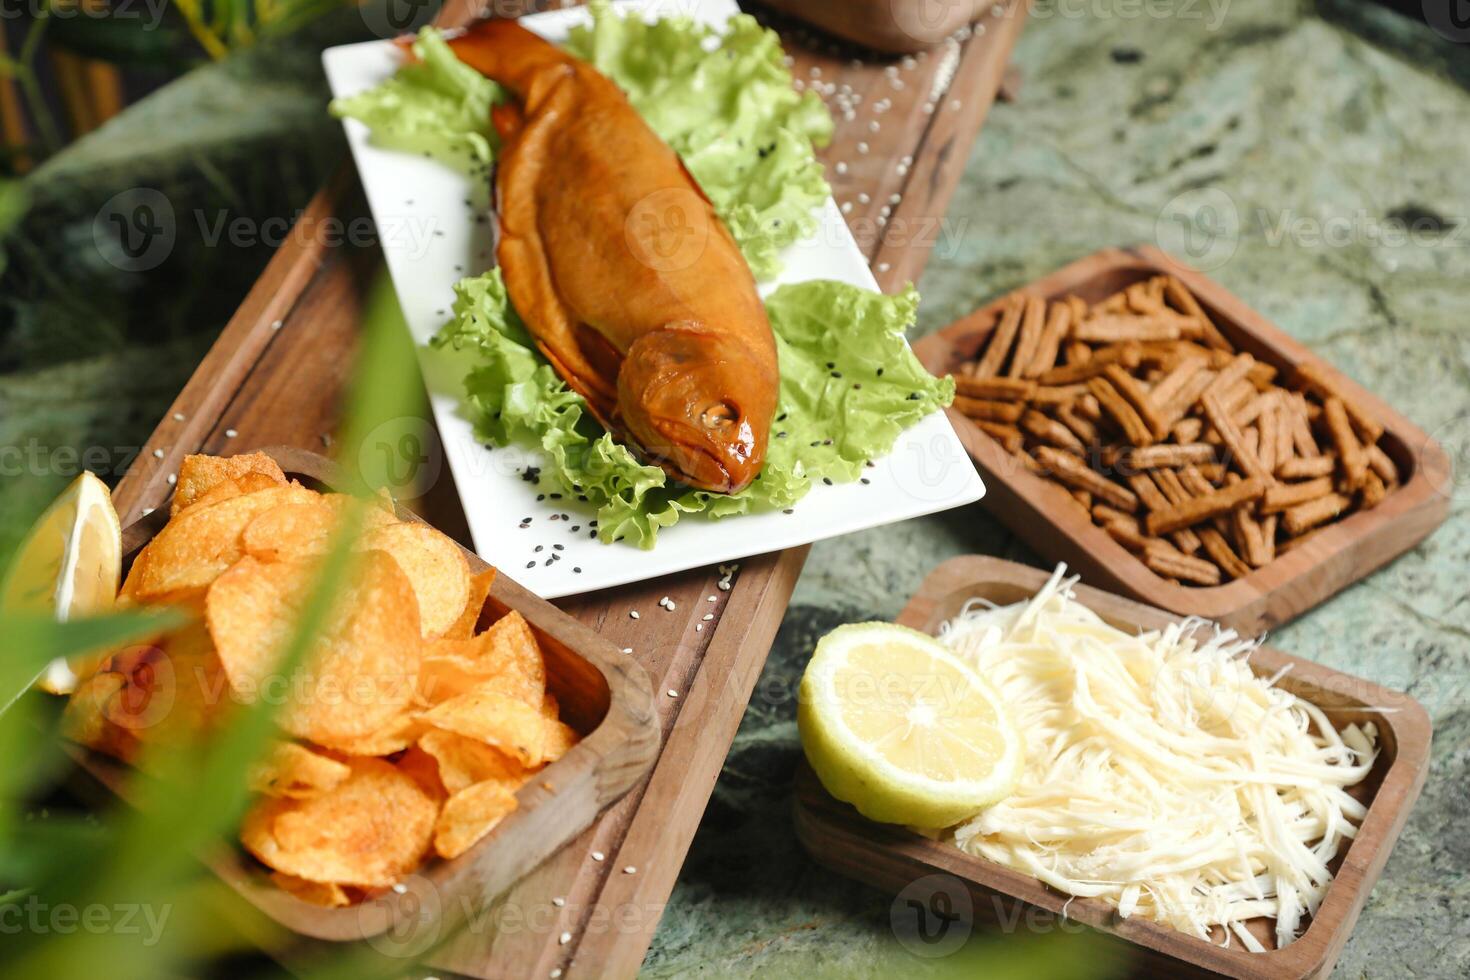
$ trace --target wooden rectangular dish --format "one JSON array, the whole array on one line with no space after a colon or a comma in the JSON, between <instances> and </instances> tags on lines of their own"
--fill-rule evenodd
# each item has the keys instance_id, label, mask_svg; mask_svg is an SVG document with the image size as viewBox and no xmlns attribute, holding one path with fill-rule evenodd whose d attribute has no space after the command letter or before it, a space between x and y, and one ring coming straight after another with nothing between
<instances>
[{"instance_id":1,"label":"wooden rectangular dish","mask_svg":"<svg viewBox=\"0 0 1470 980\"><path fill-rule=\"evenodd\" d=\"M1331 367L1212 280L1183 266L1154 247L1102 250L1023 287L1021 292L1050 300L1074 293L1093 303L1133 284L1167 272L1183 282L1234 346L1288 374L1297 364L1312 363L1331 377L1386 429L1382 445L1400 471L1402 484L1374 509L1358 512L1314 533L1310 539L1241 578L1213 587L1182 586L1160 576L1079 511L1076 503L1062 487L1022 467L1000 444L952 407L949 416L987 485L985 505L1041 556L1066 562L1091 582L1174 612L1204 616L1251 636L1284 623L1413 547L1448 516L1449 459L1436 442L1391 407ZM1005 298L999 299L918 342L913 349L928 369L937 374L952 373L973 359L988 337Z\"/></svg>"},{"instance_id":2,"label":"wooden rectangular dish","mask_svg":"<svg viewBox=\"0 0 1470 980\"><path fill-rule=\"evenodd\" d=\"M317 940L354 941L389 933L397 945L404 939L448 938L468 911L479 910L588 827L601 811L627 792L652 765L659 743L648 675L638 663L584 624L524 589L503 573L496 576L481 617L481 626L515 609L533 628L546 660L548 688L557 699L563 720L582 735L582 741L517 791L518 808L470 850L450 861L433 858L404 880L404 892L387 891L355 906L332 909L305 903L271 883L267 871L238 846L222 846L206 857L211 868L249 903L291 931ZM275 459L287 475L322 490L338 485L333 462L306 450L277 447L261 450ZM131 769L119 761L79 748L80 762L106 786L124 796ZM122 536L126 566L168 521L166 506L128 525ZM462 548L475 575L490 568L480 557ZM423 523L412 511L396 507L401 521ZM421 916L424 910L439 910L440 917L427 926Z\"/></svg>"},{"instance_id":3,"label":"wooden rectangular dish","mask_svg":"<svg viewBox=\"0 0 1470 980\"><path fill-rule=\"evenodd\" d=\"M1226 949L1141 918L1117 919L1111 907L1097 899L1074 898L1045 886L1038 880L899 827L872 823L827 794L805 763L797 776L795 819L798 837L817 861L838 872L895 893L924 875L947 874L962 880L971 892L977 920L1013 916L1017 901L1091 927L1131 944L1144 957L1143 972L1281 980L1326 976L1337 959L1426 779L1431 727L1427 712L1412 697L1264 646L1250 657L1256 675L1269 675L1290 666L1277 685L1321 707L1335 725L1371 721L1378 726L1380 754L1368 778L1350 792L1367 806L1367 813L1352 844L1331 863L1335 876L1317 913L1294 944L1274 950L1270 919L1255 919L1248 925L1269 951L1252 954L1237 943ZM927 578L896 621L931 635L974 597L1006 605L1029 598L1048 580L1047 572L989 557L964 556L942 563ZM1077 599L1117 627L1156 629L1180 618L1084 585L1076 587Z\"/></svg>"}]
</instances>

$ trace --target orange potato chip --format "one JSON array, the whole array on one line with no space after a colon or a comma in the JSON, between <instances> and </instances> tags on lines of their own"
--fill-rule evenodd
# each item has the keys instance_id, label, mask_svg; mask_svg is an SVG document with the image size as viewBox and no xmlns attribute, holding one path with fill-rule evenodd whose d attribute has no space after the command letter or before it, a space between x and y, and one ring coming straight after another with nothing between
<instances>
[{"instance_id":1,"label":"orange potato chip","mask_svg":"<svg viewBox=\"0 0 1470 980\"><path fill-rule=\"evenodd\" d=\"M423 716L424 721L436 728L457 733L502 750L527 767L539 766L544 760L547 740L546 722L539 710L497 690L498 682L493 679L464 694L451 698L428 710Z\"/></svg>"},{"instance_id":2,"label":"orange potato chip","mask_svg":"<svg viewBox=\"0 0 1470 980\"><path fill-rule=\"evenodd\" d=\"M461 617L445 631L444 638L468 640L474 636L485 604L489 596L497 571L492 568L472 576L468 600Z\"/></svg>"},{"instance_id":3,"label":"orange potato chip","mask_svg":"<svg viewBox=\"0 0 1470 980\"><path fill-rule=\"evenodd\" d=\"M559 720L551 719L546 721L547 732L543 753L544 759L548 764L556 761L566 754L580 739L579 734L569 726Z\"/></svg>"},{"instance_id":4,"label":"orange potato chip","mask_svg":"<svg viewBox=\"0 0 1470 980\"><path fill-rule=\"evenodd\" d=\"M281 486L228 499L200 509L191 508L174 519L147 545L135 563L136 584L130 583L130 594L140 600L156 602L191 594L206 588L222 573L244 555L241 538L245 528L258 514L284 503L315 498L314 492L299 487Z\"/></svg>"},{"instance_id":5,"label":"orange potato chip","mask_svg":"<svg viewBox=\"0 0 1470 980\"><path fill-rule=\"evenodd\" d=\"M301 900L311 904L326 907L341 907L351 904L351 899L341 886L333 883L314 882L278 871L273 871L270 878L278 887Z\"/></svg>"},{"instance_id":6,"label":"orange potato chip","mask_svg":"<svg viewBox=\"0 0 1470 980\"><path fill-rule=\"evenodd\" d=\"M412 586L396 562L380 552L367 552L341 585L331 615L296 674L288 678L275 673L275 664L290 637L301 606L314 586L317 565L310 561L267 563L244 557L211 586L206 601L206 617L230 685L241 699L250 701L266 695L284 701L276 720L290 734L321 744L334 745L380 732L398 719L413 696L423 646Z\"/></svg>"},{"instance_id":7,"label":"orange potato chip","mask_svg":"<svg viewBox=\"0 0 1470 980\"><path fill-rule=\"evenodd\" d=\"M512 611L498 620L486 631L468 642L463 652L474 659L496 683L496 689L507 696L515 698L525 704L539 709L544 700L546 679L544 659L532 629L519 612Z\"/></svg>"},{"instance_id":8,"label":"orange potato chip","mask_svg":"<svg viewBox=\"0 0 1470 980\"><path fill-rule=\"evenodd\" d=\"M285 485L287 481L284 473L272 458L262 453L252 453L227 458L198 455L187 456L181 464L171 511L171 516L185 509L222 481L239 478L251 472L269 477L272 484Z\"/></svg>"},{"instance_id":9,"label":"orange potato chip","mask_svg":"<svg viewBox=\"0 0 1470 980\"><path fill-rule=\"evenodd\" d=\"M471 584L468 563L459 547L445 535L425 524L395 524L372 531L364 539L363 548L385 551L395 559L413 584L419 607L423 633L427 638L440 636L457 622L465 612L470 595Z\"/></svg>"},{"instance_id":10,"label":"orange potato chip","mask_svg":"<svg viewBox=\"0 0 1470 980\"><path fill-rule=\"evenodd\" d=\"M307 800L262 797L246 815L240 833L243 845L268 867L306 880L371 888L388 887L417 867L432 841L439 804L415 779L382 760L356 757L348 762L352 774L334 789Z\"/></svg>"},{"instance_id":11,"label":"orange potato chip","mask_svg":"<svg viewBox=\"0 0 1470 980\"><path fill-rule=\"evenodd\" d=\"M499 750L483 743L449 731L434 729L424 733L417 746L436 761L439 778L450 794L456 793L474 784L489 781L500 782L513 792L529 778L530 772L518 761Z\"/></svg>"},{"instance_id":12,"label":"orange potato chip","mask_svg":"<svg viewBox=\"0 0 1470 980\"><path fill-rule=\"evenodd\" d=\"M131 761L137 758L140 748L136 735L112 722L108 716L108 707L112 699L126 686L127 680L123 674L109 671L99 671L81 682L71 696L63 713L62 731L70 740L123 761Z\"/></svg>"},{"instance_id":13,"label":"orange potato chip","mask_svg":"<svg viewBox=\"0 0 1470 980\"><path fill-rule=\"evenodd\" d=\"M490 673L479 661L461 653L442 651L461 648L463 641L441 641L432 642L421 664L416 693L417 702L428 707L467 692L489 678Z\"/></svg>"},{"instance_id":14,"label":"orange potato chip","mask_svg":"<svg viewBox=\"0 0 1470 980\"><path fill-rule=\"evenodd\" d=\"M470 786L454 794L445 803L434 830L434 847L439 855L447 859L459 856L490 832L504 817L514 811L518 804L515 796L501 782L489 781Z\"/></svg>"},{"instance_id":15,"label":"orange potato chip","mask_svg":"<svg viewBox=\"0 0 1470 980\"><path fill-rule=\"evenodd\" d=\"M351 771L348 765L293 742L276 742L267 755L252 765L248 773L248 784L251 791L269 796L299 799L308 799L333 790L349 777Z\"/></svg>"},{"instance_id":16,"label":"orange potato chip","mask_svg":"<svg viewBox=\"0 0 1470 980\"><path fill-rule=\"evenodd\" d=\"M265 561L273 561L323 554L330 548L332 535L342 523L347 505L359 503L355 498L341 494L326 494L307 501L283 505L267 511L254 518L243 533L242 546L247 554ZM361 504L358 519L363 533L396 523L396 518L375 504Z\"/></svg>"},{"instance_id":17,"label":"orange potato chip","mask_svg":"<svg viewBox=\"0 0 1470 980\"><path fill-rule=\"evenodd\" d=\"M406 749L414 743L427 727L417 714L405 711L389 721L383 728L358 737L339 739L324 739L321 743L325 747L348 755L359 756L387 756Z\"/></svg>"},{"instance_id":18,"label":"orange potato chip","mask_svg":"<svg viewBox=\"0 0 1470 980\"><path fill-rule=\"evenodd\" d=\"M409 748L394 764L397 769L415 780L432 797L441 803L449 794L441 780L439 763L422 748L416 745Z\"/></svg>"}]
</instances>

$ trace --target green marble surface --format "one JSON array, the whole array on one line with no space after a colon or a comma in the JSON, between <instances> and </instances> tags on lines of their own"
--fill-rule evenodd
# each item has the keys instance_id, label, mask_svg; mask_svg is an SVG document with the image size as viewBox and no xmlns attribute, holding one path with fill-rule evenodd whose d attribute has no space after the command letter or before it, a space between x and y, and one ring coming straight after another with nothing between
<instances>
[{"instance_id":1,"label":"green marble surface","mask_svg":"<svg viewBox=\"0 0 1470 980\"><path fill-rule=\"evenodd\" d=\"M1127 4L1053 5L1028 25L1014 55L1025 76L1019 102L993 108L947 216L956 244L935 253L922 279L921 334L942 326L985 300L1104 246L1141 241L1181 246L1172 214L1198 215L1215 202L1222 236L1201 254L1217 280L1442 440L1462 464L1470 456L1470 198L1470 96L1460 83L1470 51L1359 5L1232 0L1217 23L1204 6L1164 5L1175 17L1121 16ZM933 566L953 554L982 553L1042 563L978 506L816 545L644 967L646 976L894 976L943 968L895 951L887 898L815 867L793 838L789 782L799 754L792 693L817 635L842 622L894 616ZM1340 977L1463 977L1470 966L1470 852L1465 832L1470 743L1470 608L1465 581L1470 548L1470 482L1462 469L1450 520L1419 548L1278 632L1273 641L1290 651L1411 693L1429 709L1436 729L1429 783L1336 969ZM976 933L982 953L956 975L1027 975L1019 938ZM1032 976L1085 976L1105 971L1099 960L1080 958L1036 967ZM1395 218L1416 233L1395 236Z\"/></svg>"}]
</instances>

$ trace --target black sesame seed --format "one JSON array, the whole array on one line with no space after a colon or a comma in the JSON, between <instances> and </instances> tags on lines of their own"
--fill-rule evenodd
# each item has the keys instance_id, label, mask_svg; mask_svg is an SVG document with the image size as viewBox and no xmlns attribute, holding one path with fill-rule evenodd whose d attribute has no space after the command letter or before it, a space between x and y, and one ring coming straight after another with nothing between
<instances>
[{"instance_id":1,"label":"black sesame seed","mask_svg":"<svg viewBox=\"0 0 1470 980\"><path fill-rule=\"evenodd\" d=\"M794 509L790 508L786 508L782 512L789 515L794 513Z\"/></svg>"},{"instance_id":2,"label":"black sesame seed","mask_svg":"<svg viewBox=\"0 0 1470 980\"><path fill-rule=\"evenodd\" d=\"M881 377L884 373L884 367L879 367L876 371L876 376Z\"/></svg>"},{"instance_id":3,"label":"black sesame seed","mask_svg":"<svg viewBox=\"0 0 1470 980\"><path fill-rule=\"evenodd\" d=\"M550 499L557 500L562 499L562 493L554 493L549 494Z\"/></svg>"},{"instance_id":4,"label":"black sesame seed","mask_svg":"<svg viewBox=\"0 0 1470 980\"><path fill-rule=\"evenodd\" d=\"M842 373L835 370L831 372L831 377L835 379L842 379Z\"/></svg>"},{"instance_id":5,"label":"black sesame seed","mask_svg":"<svg viewBox=\"0 0 1470 980\"><path fill-rule=\"evenodd\" d=\"M577 566L573 566L573 572L579 575L582 571L581 567Z\"/></svg>"},{"instance_id":6,"label":"black sesame seed","mask_svg":"<svg viewBox=\"0 0 1470 980\"><path fill-rule=\"evenodd\" d=\"M526 566L527 569L534 568L536 564L534 560L528 562Z\"/></svg>"},{"instance_id":7,"label":"black sesame seed","mask_svg":"<svg viewBox=\"0 0 1470 980\"><path fill-rule=\"evenodd\" d=\"M536 502L541 502L545 500L546 494L538 494L536 498Z\"/></svg>"},{"instance_id":8,"label":"black sesame seed","mask_svg":"<svg viewBox=\"0 0 1470 980\"><path fill-rule=\"evenodd\" d=\"M860 483L865 485L869 485L871 483L870 478L865 477L860 478Z\"/></svg>"},{"instance_id":9,"label":"black sesame seed","mask_svg":"<svg viewBox=\"0 0 1470 980\"><path fill-rule=\"evenodd\" d=\"M544 546L538 544L534 549L534 553L539 553L544 550Z\"/></svg>"},{"instance_id":10,"label":"black sesame seed","mask_svg":"<svg viewBox=\"0 0 1470 980\"><path fill-rule=\"evenodd\" d=\"M580 525L573 525L571 529L573 533L580 531L581 527Z\"/></svg>"},{"instance_id":11,"label":"black sesame seed","mask_svg":"<svg viewBox=\"0 0 1470 980\"><path fill-rule=\"evenodd\" d=\"M862 388L862 384L860 383L854 383L853 388L855 390L859 390Z\"/></svg>"},{"instance_id":12,"label":"black sesame seed","mask_svg":"<svg viewBox=\"0 0 1470 980\"><path fill-rule=\"evenodd\" d=\"M544 561L543 565L544 567L549 566L553 563L553 558L549 558Z\"/></svg>"},{"instance_id":13,"label":"black sesame seed","mask_svg":"<svg viewBox=\"0 0 1470 980\"><path fill-rule=\"evenodd\" d=\"M597 531L593 530L589 532L589 538L595 539L597 535Z\"/></svg>"},{"instance_id":14,"label":"black sesame seed","mask_svg":"<svg viewBox=\"0 0 1470 980\"><path fill-rule=\"evenodd\" d=\"M834 482L828 477L823 477L823 482L825 485L832 486Z\"/></svg>"},{"instance_id":15,"label":"black sesame seed","mask_svg":"<svg viewBox=\"0 0 1470 980\"><path fill-rule=\"evenodd\" d=\"M553 544L552 548L556 551L563 551L565 547L561 544Z\"/></svg>"}]
</instances>

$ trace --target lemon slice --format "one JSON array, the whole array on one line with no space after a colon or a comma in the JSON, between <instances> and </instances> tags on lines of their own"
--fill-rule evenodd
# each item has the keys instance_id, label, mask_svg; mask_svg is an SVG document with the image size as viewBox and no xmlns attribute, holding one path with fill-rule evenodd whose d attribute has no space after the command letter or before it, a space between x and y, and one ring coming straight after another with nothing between
<instances>
[{"instance_id":1,"label":"lemon slice","mask_svg":"<svg viewBox=\"0 0 1470 980\"><path fill-rule=\"evenodd\" d=\"M820 640L800 686L798 725L806 757L827 791L872 820L928 828L950 827L1013 792L1023 763L1022 743L997 694L982 677L933 638L907 628L884 622L841 626Z\"/></svg>"},{"instance_id":2,"label":"lemon slice","mask_svg":"<svg viewBox=\"0 0 1470 980\"><path fill-rule=\"evenodd\" d=\"M61 621L103 613L112 608L118 591L121 568L121 526L106 485L92 473L83 473L39 518L18 550L0 592L0 611L54 616ZM50 663L38 681L43 690L59 694L70 693L77 677L65 660Z\"/></svg>"}]
</instances>

